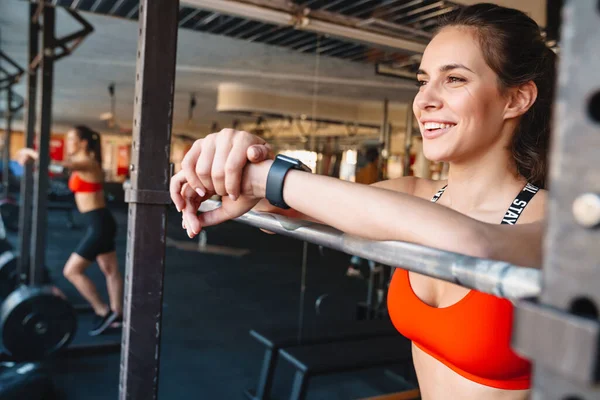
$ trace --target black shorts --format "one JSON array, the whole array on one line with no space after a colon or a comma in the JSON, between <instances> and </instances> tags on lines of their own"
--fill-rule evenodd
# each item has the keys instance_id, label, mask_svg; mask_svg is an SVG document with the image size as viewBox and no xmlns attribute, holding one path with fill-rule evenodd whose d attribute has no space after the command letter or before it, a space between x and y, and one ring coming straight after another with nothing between
<instances>
[{"instance_id":1,"label":"black shorts","mask_svg":"<svg viewBox=\"0 0 600 400\"><path fill-rule=\"evenodd\" d=\"M115 219L107 208L102 208L81 214L86 227L86 231L84 236L76 248L74 252L84 258L90 261L94 261L99 254L109 253L115 251L115 239L117 231L117 227Z\"/></svg>"}]
</instances>

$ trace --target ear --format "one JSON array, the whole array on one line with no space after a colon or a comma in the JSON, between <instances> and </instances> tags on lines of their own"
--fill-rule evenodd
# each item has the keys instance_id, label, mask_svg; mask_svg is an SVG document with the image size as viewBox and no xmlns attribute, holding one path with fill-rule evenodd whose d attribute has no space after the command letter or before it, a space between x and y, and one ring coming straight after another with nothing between
<instances>
[{"instance_id":1,"label":"ear","mask_svg":"<svg viewBox=\"0 0 600 400\"><path fill-rule=\"evenodd\" d=\"M536 100L538 92L537 86L532 80L525 83L514 88L510 88L508 91L507 102L504 114L504 119L516 118L521 116L529 110Z\"/></svg>"}]
</instances>

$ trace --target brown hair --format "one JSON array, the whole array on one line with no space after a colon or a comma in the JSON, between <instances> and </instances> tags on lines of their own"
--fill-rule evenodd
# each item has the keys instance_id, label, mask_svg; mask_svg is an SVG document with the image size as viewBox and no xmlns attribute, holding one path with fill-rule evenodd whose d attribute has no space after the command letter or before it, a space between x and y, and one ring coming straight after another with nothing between
<instances>
[{"instance_id":1,"label":"brown hair","mask_svg":"<svg viewBox=\"0 0 600 400\"><path fill-rule=\"evenodd\" d=\"M543 188L546 180L548 147L551 129L551 116L556 70L556 54L546 46L540 29L536 22L524 13L518 10L487 3L465 7L441 20L437 32L447 26L462 26L472 28L478 40L487 65L497 74L501 91L532 81L537 85L538 93L536 101L522 117L512 139L511 149L519 174L526 178L530 183Z\"/></svg>"},{"instance_id":2,"label":"brown hair","mask_svg":"<svg viewBox=\"0 0 600 400\"><path fill-rule=\"evenodd\" d=\"M80 139L87 141L87 151L93 154L100 167L102 167L102 158L101 143L100 134L94 131L86 126L80 125L74 127Z\"/></svg>"}]
</instances>

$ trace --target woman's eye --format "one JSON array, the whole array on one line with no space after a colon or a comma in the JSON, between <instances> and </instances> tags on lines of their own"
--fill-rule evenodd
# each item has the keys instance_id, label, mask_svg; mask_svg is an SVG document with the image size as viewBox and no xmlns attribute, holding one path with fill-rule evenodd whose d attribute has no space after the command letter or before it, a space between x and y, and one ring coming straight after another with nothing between
<instances>
[{"instance_id":1,"label":"woman's eye","mask_svg":"<svg viewBox=\"0 0 600 400\"><path fill-rule=\"evenodd\" d=\"M417 88L418 87L424 86L427 82L423 80L418 80L416 84Z\"/></svg>"},{"instance_id":2,"label":"woman's eye","mask_svg":"<svg viewBox=\"0 0 600 400\"><path fill-rule=\"evenodd\" d=\"M449 78L448 76L448 81L451 83L463 82L467 81L463 78L455 77L454 76L450 76Z\"/></svg>"}]
</instances>

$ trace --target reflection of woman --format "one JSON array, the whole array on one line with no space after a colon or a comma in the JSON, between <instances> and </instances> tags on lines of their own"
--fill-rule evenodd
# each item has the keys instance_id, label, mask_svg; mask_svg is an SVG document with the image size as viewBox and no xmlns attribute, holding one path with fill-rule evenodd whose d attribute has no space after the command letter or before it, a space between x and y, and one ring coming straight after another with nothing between
<instances>
[{"instance_id":1,"label":"reflection of woman","mask_svg":"<svg viewBox=\"0 0 600 400\"><path fill-rule=\"evenodd\" d=\"M76 204L87 226L86 233L68 260L63 271L64 275L91 305L96 313L97 319L89 335L98 335L110 327L119 326L122 320L123 281L118 266L115 248L115 240L117 228L115 220L105 204L103 185L104 176L102 168L100 135L85 126L78 126L67 133L66 146L68 161L50 164L49 169L54 172L62 172L65 168L70 170L69 188L75 195ZM85 271L95 259L105 276L110 302L110 307L102 301L92 281L85 275ZM19 151L18 158L19 163L23 164L29 160L38 158L37 151L26 148Z\"/></svg>"},{"instance_id":2,"label":"reflection of woman","mask_svg":"<svg viewBox=\"0 0 600 400\"><path fill-rule=\"evenodd\" d=\"M537 24L522 12L490 4L480 4L460 9L436 34L424 52L418 74L419 89L412 106L423 138L423 151L428 159L450 163L448 180L444 182L409 177L380 182L372 187L298 171L295 161L278 158L271 162L264 140L246 133L226 130L197 141L182 163L184 168L171 180L171 194L190 236L197 234L202 228L239 216L255 206L270 212L279 209L260 199L267 197L271 203L290 206L294 211L289 214L320 221L347 233L373 240L400 240L474 256L502 260L520 265L538 266L541 262L543 223L546 193L536 188L544 185L554 80L555 54L546 46ZM510 343L513 308L509 301L418 274L398 269L393 276L388 295L388 308L395 327L413 342L413 358L423 399L500 400L520 400L528 397L531 380L531 365L512 351ZM222 208L196 216L197 205L213 193L223 196Z\"/></svg>"}]
</instances>

